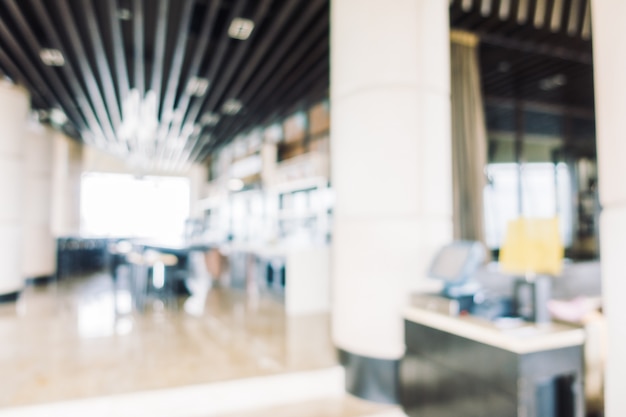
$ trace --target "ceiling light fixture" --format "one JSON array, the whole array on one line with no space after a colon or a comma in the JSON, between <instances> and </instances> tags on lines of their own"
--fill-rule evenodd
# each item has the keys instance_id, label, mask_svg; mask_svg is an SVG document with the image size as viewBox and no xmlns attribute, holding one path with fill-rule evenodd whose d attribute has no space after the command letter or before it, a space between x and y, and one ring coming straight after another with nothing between
<instances>
[{"instance_id":1,"label":"ceiling light fixture","mask_svg":"<svg viewBox=\"0 0 626 417\"><path fill-rule=\"evenodd\" d=\"M206 126L213 126L217 125L220 119L220 117L217 113L207 112L202 115L200 119L200 124Z\"/></svg>"},{"instance_id":2,"label":"ceiling light fixture","mask_svg":"<svg viewBox=\"0 0 626 417\"><path fill-rule=\"evenodd\" d=\"M553 76L544 78L539 81L539 89L546 91L550 91L563 86L567 84L567 77L563 74L560 73Z\"/></svg>"},{"instance_id":3,"label":"ceiling light fixture","mask_svg":"<svg viewBox=\"0 0 626 417\"><path fill-rule=\"evenodd\" d=\"M64 57L61 51L57 49L42 49L39 54L41 59L45 65L52 66L63 66L65 62Z\"/></svg>"},{"instance_id":4,"label":"ceiling light fixture","mask_svg":"<svg viewBox=\"0 0 626 417\"><path fill-rule=\"evenodd\" d=\"M232 38L240 40L245 40L249 38L255 26L253 21L248 19L238 17L233 19L229 27L228 31L228 35Z\"/></svg>"},{"instance_id":5,"label":"ceiling light fixture","mask_svg":"<svg viewBox=\"0 0 626 417\"><path fill-rule=\"evenodd\" d=\"M238 113L242 109L243 105L240 100L234 99L230 99L223 103L222 108L222 112L225 114L230 115L234 115Z\"/></svg>"},{"instance_id":6,"label":"ceiling light fixture","mask_svg":"<svg viewBox=\"0 0 626 417\"><path fill-rule=\"evenodd\" d=\"M205 78L196 77L192 77L189 81L186 89L187 93L193 96L199 97L205 95L209 86L209 80Z\"/></svg>"},{"instance_id":7,"label":"ceiling light fixture","mask_svg":"<svg viewBox=\"0 0 626 417\"><path fill-rule=\"evenodd\" d=\"M51 109L48 116L50 121L55 125L59 126L63 126L67 121L68 119L65 113L61 110L57 108L52 108L54 109Z\"/></svg>"},{"instance_id":8,"label":"ceiling light fixture","mask_svg":"<svg viewBox=\"0 0 626 417\"><path fill-rule=\"evenodd\" d=\"M119 9L117 15L120 20L122 20L126 21L131 20L132 16L133 16L131 11L129 9L123 8L121 9Z\"/></svg>"}]
</instances>

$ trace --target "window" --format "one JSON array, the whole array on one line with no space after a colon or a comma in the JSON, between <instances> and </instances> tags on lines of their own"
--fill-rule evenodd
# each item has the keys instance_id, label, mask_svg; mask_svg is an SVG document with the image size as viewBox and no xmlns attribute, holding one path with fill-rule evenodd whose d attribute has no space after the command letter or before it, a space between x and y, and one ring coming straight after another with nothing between
<instances>
[{"instance_id":1,"label":"window","mask_svg":"<svg viewBox=\"0 0 626 417\"><path fill-rule=\"evenodd\" d=\"M158 177L154 176L136 177L132 175L103 173L85 173L81 180L81 233L104 236L143 237L166 239L183 237L185 221L189 216L190 204L190 187L188 178L178 177Z\"/></svg>"},{"instance_id":2,"label":"window","mask_svg":"<svg viewBox=\"0 0 626 417\"><path fill-rule=\"evenodd\" d=\"M489 130L487 178L487 184L483 193L484 203L485 236L487 245L492 249L499 249L504 240L508 222L521 216L532 217L558 217L560 221L560 229L564 245L568 247L572 246L574 225L573 180L570 167L563 161L564 149L564 132L565 118L562 114L539 111L531 109L521 109L520 117L515 117L516 111L512 106L498 105L486 105L487 126ZM517 129L521 130L521 135L517 135Z\"/></svg>"}]
</instances>

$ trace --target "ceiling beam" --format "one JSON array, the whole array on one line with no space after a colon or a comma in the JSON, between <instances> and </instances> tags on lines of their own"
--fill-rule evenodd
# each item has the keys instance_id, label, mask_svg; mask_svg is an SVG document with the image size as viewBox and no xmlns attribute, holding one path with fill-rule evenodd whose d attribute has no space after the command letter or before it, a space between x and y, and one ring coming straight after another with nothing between
<instances>
[{"instance_id":1,"label":"ceiling beam","mask_svg":"<svg viewBox=\"0 0 626 417\"><path fill-rule=\"evenodd\" d=\"M186 72L184 79L185 85L188 85L191 78L199 75L201 65L204 56L206 55L214 26L221 4L221 0L214 0L206 8L202 21L202 28L198 36L198 38L189 67ZM162 122L162 127L159 132L158 139L159 143L158 156L159 160L163 159L167 148L167 139L170 135L170 127L174 130L176 122L172 123L169 121ZM191 98L190 92L185 87L177 103L177 112L184 115L187 111ZM172 114L175 109L170 109Z\"/></svg>"},{"instance_id":2,"label":"ceiling beam","mask_svg":"<svg viewBox=\"0 0 626 417\"><path fill-rule=\"evenodd\" d=\"M128 96L130 91L128 69L126 58L125 45L123 39L123 35L117 9L116 0L106 0L107 9L111 28L111 34L113 50L113 58L119 94L119 99L121 112L123 113L123 105L124 101Z\"/></svg>"},{"instance_id":3,"label":"ceiling beam","mask_svg":"<svg viewBox=\"0 0 626 417\"><path fill-rule=\"evenodd\" d=\"M242 100L248 106L253 105L252 100L259 101L259 99L255 100L256 94L263 99L267 96L263 91L267 92L271 95L277 90L285 87L283 80L291 74L300 75L298 71L293 70L304 61L317 60L320 56L315 54L323 53L328 50L329 41L327 37L329 29L328 24L328 16L324 16L299 45L282 63L278 69L266 80L259 85L254 84L246 89L243 93ZM258 70L259 78L264 74L269 73L269 70L264 71ZM224 124L231 125L237 122L232 118ZM258 94L258 88L264 87L260 94ZM269 69L274 69L271 62ZM303 70L306 71L306 67L302 66ZM316 42L318 46L314 48Z\"/></svg>"},{"instance_id":4,"label":"ceiling beam","mask_svg":"<svg viewBox=\"0 0 626 417\"><path fill-rule=\"evenodd\" d=\"M4 49L0 47L0 65L7 75L9 75L12 79L14 81L28 89L33 98L37 97L41 104L48 108L54 106L55 102L41 94L38 89L33 86L32 81L22 74L23 73L13 61L11 57L6 54Z\"/></svg>"},{"instance_id":5,"label":"ceiling beam","mask_svg":"<svg viewBox=\"0 0 626 417\"><path fill-rule=\"evenodd\" d=\"M226 93L226 97L234 98L238 98L242 90L254 74L258 72L261 61L266 55L270 48L274 46L280 33L293 14L298 4L296 1L288 1L283 3L283 6L272 21L269 29L264 35L259 44L255 46L253 54L248 60L246 65L238 74L237 78ZM188 145L187 148L191 151L195 148L203 143L206 137L205 135L199 135L195 142ZM201 112L199 117L202 117L203 112Z\"/></svg>"},{"instance_id":6,"label":"ceiling beam","mask_svg":"<svg viewBox=\"0 0 626 417\"><path fill-rule=\"evenodd\" d=\"M158 103L160 103L161 91L163 80L163 72L165 55L166 37L168 29L168 22L169 0L160 0L158 7L156 21L155 36L154 55L150 88L156 95Z\"/></svg>"},{"instance_id":7,"label":"ceiling beam","mask_svg":"<svg viewBox=\"0 0 626 417\"><path fill-rule=\"evenodd\" d=\"M145 92L145 74L144 63L145 59L144 42L144 23L143 0L133 0L133 50L134 62L133 66L134 74L133 80L134 84L134 88L138 90L141 98L143 99Z\"/></svg>"},{"instance_id":8,"label":"ceiling beam","mask_svg":"<svg viewBox=\"0 0 626 417\"><path fill-rule=\"evenodd\" d=\"M76 107L70 93L68 91L54 68L46 65L39 59L35 59L26 71L39 72L42 76L42 80L36 84L44 83L45 88L50 87L51 89L48 94L52 94L53 90L58 99L61 108L65 112L72 123L80 130L86 129L86 120ZM31 28L15 0L7 0L6 5L13 21L18 27L23 38L31 49L36 52L41 50L42 48Z\"/></svg>"},{"instance_id":9,"label":"ceiling beam","mask_svg":"<svg viewBox=\"0 0 626 417\"><path fill-rule=\"evenodd\" d=\"M240 65L247 51L253 43L258 30L256 29L247 40L238 42L234 53L230 58L227 64L221 69L220 73L219 82L216 82L215 88L210 89L204 102L195 118L189 117L182 128L178 133L179 135L187 129L192 129L205 108L215 110L226 88L231 82L234 76L240 73ZM252 18L252 20L257 28L261 27L273 0L257 0L257 6ZM181 161L183 153L182 150L175 157L175 164L179 165L186 161ZM196 141L191 141L192 145Z\"/></svg>"},{"instance_id":10,"label":"ceiling beam","mask_svg":"<svg viewBox=\"0 0 626 417\"><path fill-rule=\"evenodd\" d=\"M85 14L91 42L95 54L97 69L101 80L105 98L107 110L112 122L114 131L117 132L121 123L121 117L120 108L118 103L118 99L115 94L116 90L111 73L111 69L109 66L102 37L99 29L93 4L91 0L87 0L82 3L85 8Z\"/></svg>"},{"instance_id":11,"label":"ceiling beam","mask_svg":"<svg viewBox=\"0 0 626 417\"><path fill-rule=\"evenodd\" d=\"M62 19L66 34L69 39L69 43L78 63L81 75L87 89L88 95L91 98L98 121L108 141L112 144L117 141L112 125L110 116L104 103L102 91L97 81L94 73L88 62L87 55L67 0L60 0L57 4L58 9ZM68 48L64 48L64 55L68 57L70 56Z\"/></svg>"},{"instance_id":12,"label":"ceiling beam","mask_svg":"<svg viewBox=\"0 0 626 417\"><path fill-rule=\"evenodd\" d=\"M194 1L183 1L182 15L178 26L178 30L175 37L176 40L174 46L172 59L168 76L167 84L162 102L160 117L160 127L158 136L160 140L164 136L163 131L167 132L169 123L174 114L174 106L185 54L189 28L193 10Z\"/></svg>"},{"instance_id":13,"label":"ceiling beam","mask_svg":"<svg viewBox=\"0 0 626 417\"><path fill-rule=\"evenodd\" d=\"M294 28L287 39L282 40L279 44L272 47L270 54L254 72L254 78L243 88L241 97L237 97L242 101L245 110L259 89L271 79L280 80L292 70L292 66L307 52L309 46L323 33L328 33L328 14L324 14L314 27L310 29L304 40L300 40L299 48L292 48L301 35L305 32L315 16L319 14L327 2L321 0L308 2L307 7L297 20L292 22ZM236 119L231 117L228 121L223 121L216 127L220 132L229 131L232 125L238 123ZM218 140L219 135L215 135L214 140ZM191 154L196 151L192 147ZM197 142L193 147L198 148ZM283 59L287 60L280 65Z\"/></svg>"},{"instance_id":14,"label":"ceiling beam","mask_svg":"<svg viewBox=\"0 0 626 417\"><path fill-rule=\"evenodd\" d=\"M216 77L219 69L223 61L229 45L233 40L229 36L226 30L221 34L217 49L211 59L209 67L204 77L208 79L210 83L209 90L217 82ZM236 17L240 16L243 11L247 0L236 0L235 6L231 9L227 21L226 19L227 24L233 20ZM194 121L198 116L199 112L203 102L203 98L196 98L191 107L188 114L183 119L188 118ZM182 121L177 121L174 126L171 132L177 132ZM169 158L171 163L172 158L176 158L176 155L170 155ZM183 109L180 109L181 113Z\"/></svg>"}]
</instances>

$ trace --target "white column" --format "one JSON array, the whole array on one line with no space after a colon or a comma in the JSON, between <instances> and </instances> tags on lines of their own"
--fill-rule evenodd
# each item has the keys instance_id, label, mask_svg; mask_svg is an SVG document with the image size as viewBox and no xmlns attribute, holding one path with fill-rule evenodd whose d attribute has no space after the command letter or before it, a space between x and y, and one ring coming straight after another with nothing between
<instances>
[{"instance_id":1,"label":"white column","mask_svg":"<svg viewBox=\"0 0 626 417\"><path fill-rule=\"evenodd\" d=\"M333 338L337 347L354 354L377 359L399 359L404 353L402 310L407 304L409 292L424 279L433 252L452 237L449 34L448 0L336 0L331 3L331 110L332 182L336 194L332 254Z\"/></svg>"},{"instance_id":2,"label":"white column","mask_svg":"<svg viewBox=\"0 0 626 417\"><path fill-rule=\"evenodd\" d=\"M0 197L2 201L0 205L0 296L9 294L22 290L23 282L21 272L22 206L23 141L24 132L30 104L28 94L21 88L0 80Z\"/></svg>"},{"instance_id":3,"label":"white column","mask_svg":"<svg viewBox=\"0 0 626 417\"><path fill-rule=\"evenodd\" d=\"M24 181L23 196L24 200L23 219L23 228L22 277L27 278L34 278L52 276L56 270L55 243L51 228L52 212L52 186L54 138L54 132L51 128L34 123L29 123L24 139Z\"/></svg>"},{"instance_id":4,"label":"white column","mask_svg":"<svg viewBox=\"0 0 626 417\"><path fill-rule=\"evenodd\" d=\"M80 229L80 183L83 170L83 145L59 132L55 132L53 140L52 191L52 231L54 236L64 236L79 233Z\"/></svg>"},{"instance_id":5,"label":"white column","mask_svg":"<svg viewBox=\"0 0 626 417\"><path fill-rule=\"evenodd\" d=\"M596 0L592 3L596 125L600 200L603 208L600 221L601 259L604 311L608 326L608 356L606 367L605 406L607 417L621 417L626 415L626 398L623 394L623 387L626 376L626 327L623 323L626 319L626 304L623 299L626 292L626 265L624 261L626 248L626 186L624 182L626 175L625 157L626 153L626 77L626 54L620 52L620 45L626 44L626 34L622 25L626 17L626 3L622 0Z\"/></svg>"}]
</instances>

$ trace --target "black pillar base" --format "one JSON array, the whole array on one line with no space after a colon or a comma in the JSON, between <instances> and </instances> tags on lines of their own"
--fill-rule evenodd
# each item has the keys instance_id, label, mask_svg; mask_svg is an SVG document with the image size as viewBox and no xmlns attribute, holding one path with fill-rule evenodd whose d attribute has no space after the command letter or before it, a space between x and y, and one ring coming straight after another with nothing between
<instances>
[{"instance_id":1,"label":"black pillar base","mask_svg":"<svg viewBox=\"0 0 626 417\"><path fill-rule=\"evenodd\" d=\"M44 275L46 276L42 276L27 278L25 281L26 285L41 286L46 285L55 281L56 281L56 276L54 275Z\"/></svg>"},{"instance_id":2,"label":"black pillar base","mask_svg":"<svg viewBox=\"0 0 626 417\"><path fill-rule=\"evenodd\" d=\"M3 294L0 294L0 304L7 303L9 303L17 301L21 291L16 291L14 292L7 293Z\"/></svg>"},{"instance_id":3,"label":"black pillar base","mask_svg":"<svg viewBox=\"0 0 626 417\"><path fill-rule=\"evenodd\" d=\"M392 404L399 404L399 366L400 360L394 360L380 359L363 356L339 349L339 358L341 365L345 368L346 378L346 389L348 393L367 400L381 403Z\"/></svg>"}]
</instances>

